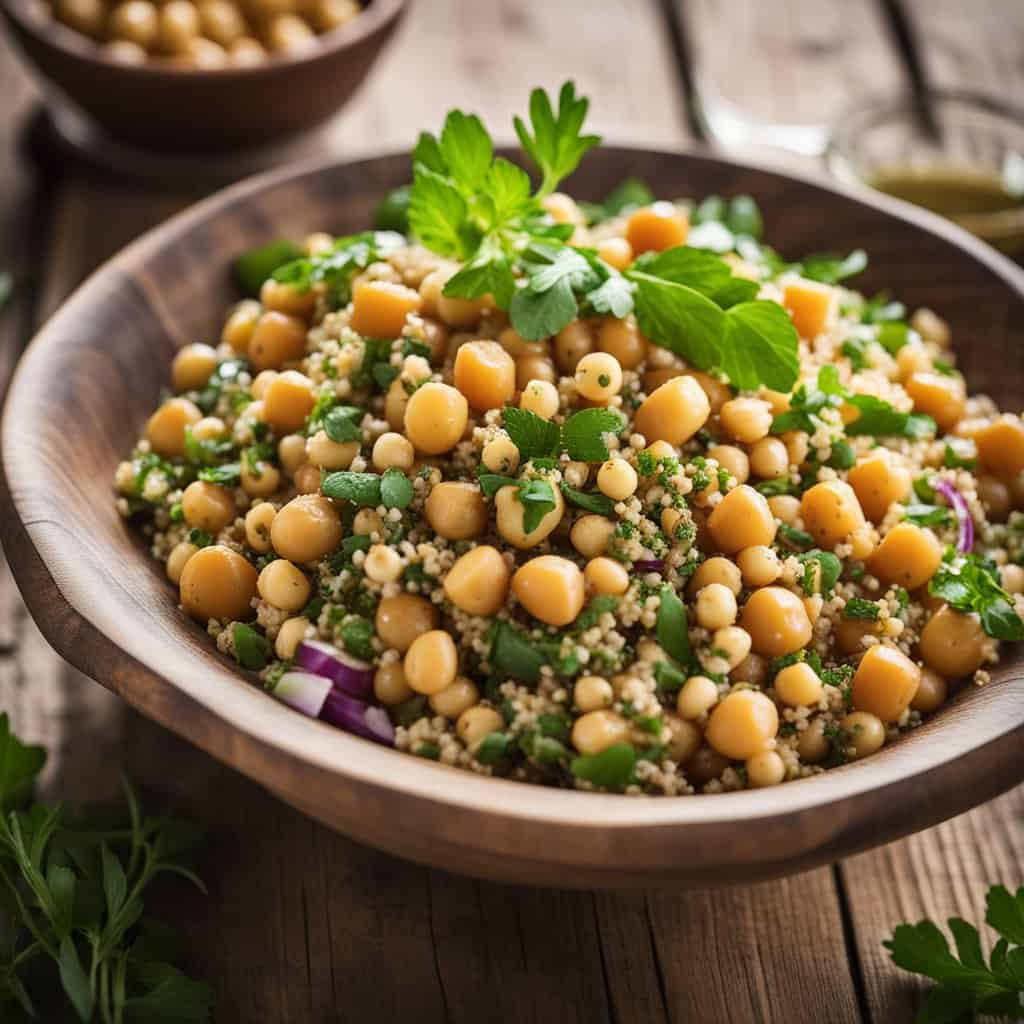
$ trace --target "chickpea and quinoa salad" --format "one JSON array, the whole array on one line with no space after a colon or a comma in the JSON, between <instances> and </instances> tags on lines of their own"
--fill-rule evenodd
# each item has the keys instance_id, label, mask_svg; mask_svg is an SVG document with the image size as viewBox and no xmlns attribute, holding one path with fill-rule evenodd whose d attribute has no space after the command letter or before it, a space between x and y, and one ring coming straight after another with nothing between
<instances>
[{"instance_id":1,"label":"chickpea and quinoa salad","mask_svg":"<svg viewBox=\"0 0 1024 1024\"><path fill-rule=\"evenodd\" d=\"M761 242L762 218L752 198L657 201L640 181L626 181L602 204L580 204L556 188L598 139L581 133L587 105L567 83L554 103L538 89L516 131L541 180L498 157L480 120L453 110L438 138L425 133L414 151L414 183L384 200L375 230L338 239L322 234L245 253L235 269L253 294L230 312L218 345L190 344L173 361L173 389L116 475L120 512L139 521L189 615L275 695L300 711L401 750L486 775L581 789L676 795L778 785L875 752L942 706L957 683L984 683L1004 641L1024 640L1024 424L983 397L970 397L953 363L948 326L933 312L859 294L842 283L866 265L864 252L787 262Z\"/></svg>"}]
</instances>

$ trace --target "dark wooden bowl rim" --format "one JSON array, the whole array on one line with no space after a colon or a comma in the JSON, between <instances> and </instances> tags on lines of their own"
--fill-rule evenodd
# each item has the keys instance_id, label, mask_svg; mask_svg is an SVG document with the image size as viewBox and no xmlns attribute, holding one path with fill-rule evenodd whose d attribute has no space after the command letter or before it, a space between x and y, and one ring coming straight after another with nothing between
<instances>
[{"instance_id":1,"label":"dark wooden bowl rim","mask_svg":"<svg viewBox=\"0 0 1024 1024\"><path fill-rule=\"evenodd\" d=\"M31 611L48 639L65 658L151 716L325 822L372 845L435 865L493 878L573 886L700 884L752 880L804 869L936 823L996 795L1024 779L1024 675L1018 650L996 684L961 695L940 715L873 758L772 789L687 798L640 798L555 790L460 772L365 742L296 713L273 700L210 652L203 659L174 642L184 620L165 621L166 643L135 637L121 604L103 597L120 589L117 578L81 564L74 507L58 509L37 458L46 424L40 419L62 329L101 297L105 279L137 268L145 256L165 247L226 207L337 166L319 163L292 167L241 183L191 208L129 246L85 282L34 339L13 380L1 430L6 489L0 488L5 549ZM945 238L993 272L1017 298L1024 298L1024 271L946 221L894 199L847 190L813 176L789 174L694 153L677 154L608 148L615 159L694 161L695 166L746 169L824 189ZM389 158L349 166L354 173ZM125 425L124 450L129 446L134 425Z\"/></svg>"}]
</instances>

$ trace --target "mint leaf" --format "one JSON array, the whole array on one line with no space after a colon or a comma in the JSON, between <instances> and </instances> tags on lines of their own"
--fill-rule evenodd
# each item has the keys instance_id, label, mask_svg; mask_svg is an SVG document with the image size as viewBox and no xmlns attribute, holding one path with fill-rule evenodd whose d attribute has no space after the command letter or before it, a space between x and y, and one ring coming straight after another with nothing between
<instances>
[{"instance_id":1,"label":"mint leaf","mask_svg":"<svg viewBox=\"0 0 1024 1024\"><path fill-rule=\"evenodd\" d=\"M787 393L798 378L798 336L786 311L774 301L758 300L737 304L725 311L720 369L727 375L734 386L741 389L756 389L760 384Z\"/></svg>"},{"instance_id":2,"label":"mint leaf","mask_svg":"<svg viewBox=\"0 0 1024 1024\"><path fill-rule=\"evenodd\" d=\"M597 754L577 757L570 762L570 770L575 777L589 782L599 788L618 790L624 789L631 782L636 761L636 752L631 745L623 743L614 745Z\"/></svg>"},{"instance_id":3,"label":"mint leaf","mask_svg":"<svg viewBox=\"0 0 1024 1024\"><path fill-rule=\"evenodd\" d=\"M362 440L362 432L359 425L364 414L363 410L352 406L336 406L329 411L323 419L322 424L324 430L332 441L339 443L345 443Z\"/></svg>"},{"instance_id":4,"label":"mint leaf","mask_svg":"<svg viewBox=\"0 0 1024 1024\"><path fill-rule=\"evenodd\" d=\"M381 503L388 508L406 509L410 504L414 494L413 484L400 469L392 467L387 469L381 477L380 486L380 493Z\"/></svg>"},{"instance_id":5,"label":"mint leaf","mask_svg":"<svg viewBox=\"0 0 1024 1024\"><path fill-rule=\"evenodd\" d=\"M688 633L688 620L685 606L673 589L669 584L664 584L660 591L660 602L656 620L655 633L658 643L665 652L677 662L686 665L693 659Z\"/></svg>"},{"instance_id":6,"label":"mint leaf","mask_svg":"<svg viewBox=\"0 0 1024 1024\"><path fill-rule=\"evenodd\" d=\"M250 250L237 257L234 263L234 274L241 291L248 296L257 297L264 282L271 278L280 268L302 257L302 251L290 241L277 241Z\"/></svg>"},{"instance_id":7,"label":"mint leaf","mask_svg":"<svg viewBox=\"0 0 1024 1024\"><path fill-rule=\"evenodd\" d=\"M375 507L381 504L381 477L375 474L346 471L340 471L329 474L323 481L321 491L325 496L339 500L349 501L359 507Z\"/></svg>"},{"instance_id":8,"label":"mint leaf","mask_svg":"<svg viewBox=\"0 0 1024 1024\"><path fill-rule=\"evenodd\" d=\"M529 535L538 527L545 516L555 508L555 495L552 487L547 481L536 479L531 480L521 479L518 483L517 499L523 506L523 529L525 534Z\"/></svg>"},{"instance_id":9,"label":"mint leaf","mask_svg":"<svg viewBox=\"0 0 1024 1024\"><path fill-rule=\"evenodd\" d=\"M46 752L43 747L24 744L11 732L8 714L0 712L0 814L5 814L22 805L29 797L36 778L46 762Z\"/></svg>"},{"instance_id":10,"label":"mint leaf","mask_svg":"<svg viewBox=\"0 0 1024 1024\"><path fill-rule=\"evenodd\" d=\"M541 171L542 182L537 194L540 198L553 192L561 180L573 172L586 152L601 141L598 135L580 135L589 104L585 98L575 96L575 85L570 81L563 85L559 94L557 111L553 110L549 96L541 89L536 89L531 93L529 106L530 122L529 128L519 116L514 119L514 125L522 147Z\"/></svg>"},{"instance_id":11,"label":"mint leaf","mask_svg":"<svg viewBox=\"0 0 1024 1024\"><path fill-rule=\"evenodd\" d=\"M235 623L233 630L233 636L235 655L236 659L242 667L254 671L262 670L270 660L272 651L270 643L265 636L249 625L242 623Z\"/></svg>"},{"instance_id":12,"label":"mint leaf","mask_svg":"<svg viewBox=\"0 0 1024 1024\"><path fill-rule=\"evenodd\" d=\"M602 408L593 408L578 411L567 419L562 428L562 444L572 460L583 462L594 462L605 461L610 455L604 438L606 434L618 434L623 428L624 422L621 416L613 410Z\"/></svg>"},{"instance_id":13,"label":"mint leaf","mask_svg":"<svg viewBox=\"0 0 1024 1024\"><path fill-rule=\"evenodd\" d=\"M597 491L593 492L584 492L571 487L563 482L561 486L561 491L566 501L588 512L611 518L615 517L614 503L611 498Z\"/></svg>"},{"instance_id":14,"label":"mint leaf","mask_svg":"<svg viewBox=\"0 0 1024 1024\"><path fill-rule=\"evenodd\" d=\"M531 411L508 406L502 411L505 428L520 454L520 458L524 462L537 458L551 458L559 453L559 426L553 422L544 419Z\"/></svg>"}]
</instances>

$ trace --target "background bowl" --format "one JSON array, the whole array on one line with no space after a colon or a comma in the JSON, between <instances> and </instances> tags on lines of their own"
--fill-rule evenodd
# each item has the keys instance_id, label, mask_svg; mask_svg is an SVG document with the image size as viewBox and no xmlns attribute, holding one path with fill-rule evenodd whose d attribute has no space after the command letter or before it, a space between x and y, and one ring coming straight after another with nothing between
<instances>
[{"instance_id":1,"label":"background bowl","mask_svg":"<svg viewBox=\"0 0 1024 1024\"><path fill-rule=\"evenodd\" d=\"M383 191L409 180L409 159L403 155L353 163L299 167L243 183L191 209L133 244L85 283L34 339L12 382L1 431L6 488L0 487L0 522L5 550L27 603L46 637L65 658L150 716L327 824L365 843L430 864L499 880L582 887L750 881L801 870L929 826L994 796L1024 779L1024 651L1010 650L988 686L963 691L937 717L870 759L772 789L686 798L638 798L554 790L459 772L364 741L297 714L251 684L233 662L215 653L206 632L178 611L176 590L115 512L111 477L168 380L171 356L180 344L213 338L234 295L228 269L235 253L273 238L303 236L316 228L344 234L365 228ZM892 200L843 193L832 186L704 156L608 148L590 155L569 189L586 198L600 198L626 175L638 175L664 196L753 193L766 213L767 237L787 255L864 247L872 258L860 284L868 292L887 287L911 306L929 305L950 320L970 385L1019 408L1024 380L1024 272L952 225Z\"/></svg>"},{"instance_id":2,"label":"background bowl","mask_svg":"<svg viewBox=\"0 0 1024 1024\"><path fill-rule=\"evenodd\" d=\"M363 12L344 26L318 38L316 46L295 56L273 57L256 66L210 70L181 70L154 63L127 65L106 58L92 41L56 22L38 20L25 0L0 0L0 9L22 51L58 104L64 103L93 120L112 137L140 147L175 152L265 147L313 129L342 107L363 80L403 13L406 0L372 0Z\"/></svg>"}]
</instances>

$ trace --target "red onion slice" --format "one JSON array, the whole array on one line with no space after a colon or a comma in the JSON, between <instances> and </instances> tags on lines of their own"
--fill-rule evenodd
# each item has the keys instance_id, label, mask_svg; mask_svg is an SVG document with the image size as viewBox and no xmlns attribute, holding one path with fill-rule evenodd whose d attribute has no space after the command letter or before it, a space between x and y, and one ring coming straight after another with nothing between
<instances>
[{"instance_id":1,"label":"red onion slice","mask_svg":"<svg viewBox=\"0 0 1024 1024\"><path fill-rule=\"evenodd\" d=\"M332 680L343 691L352 697L361 698L368 697L372 690L373 676L373 667L366 663L329 644L315 640L301 642L296 653L296 664L306 671Z\"/></svg>"},{"instance_id":2,"label":"red onion slice","mask_svg":"<svg viewBox=\"0 0 1024 1024\"><path fill-rule=\"evenodd\" d=\"M652 572L659 573L664 571L664 562L660 559L642 559L634 562L633 566L636 571L643 572Z\"/></svg>"},{"instance_id":3,"label":"red onion slice","mask_svg":"<svg viewBox=\"0 0 1024 1024\"><path fill-rule=\"evenodd\" d=\"M930 481L933 490L943 495L956 515L958 523L958 534L957 551L961 554L967 554L972 551L975 539L973 522L966 499L949 481L941 478L936 478Z\"/></svg>"},{"instance_id":4,"label":"red onion slice","mask_svg":"<svg viewBox=\"0 0 1024 1024\"><path fill-rule=\"evenodd\" d=\"M312 718L318 718L334 686L332 681L322 676L307 672L292 671L283 674L273 690L273 695L291 707Z\"/></svg>"},{"instance_id":5,"label":"red onion slice","mask_svg":"<svg viewBox=\"0 0 1024 1024\"><path fill-rule=\"evenodd\" d=\"M322 720L338 726L346 731L373 741L391 746L394 744L394 730L387 712L383 708L372 706L351 697L336 688L328 696L320 715Z\"/></svg>"}]
</instances>

